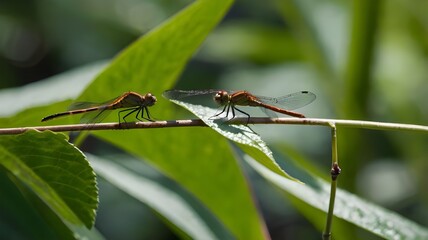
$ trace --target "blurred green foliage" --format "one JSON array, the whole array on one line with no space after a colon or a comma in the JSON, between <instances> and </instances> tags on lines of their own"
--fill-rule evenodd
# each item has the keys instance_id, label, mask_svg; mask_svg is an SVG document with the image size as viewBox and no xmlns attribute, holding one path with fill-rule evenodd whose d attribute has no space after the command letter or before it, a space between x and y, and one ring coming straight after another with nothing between
<instances>
[{"instance_id":1,"label":"blurred green foliage","mask_svg":"<svg viewBox=\"0 0 428 240\"><path fill-rule=\"evenodd\" d=\"M245 89L261 95L278 96L300 90L309 90L317 94L317 101L301 111L310 117L340 118L421 124L425 125L428 118L427 96L428 82L427 54L428 50L428 3L421 1L417 3L400 0L390 1L325 1L275 1L237 1L222 22L209 36L187 66L176 87L188 89L210 88ZM0 6L0 88L18 87L97 61L112 58L137 38L192 2L191 1L117 0L58 1L43 0L39 1L1 1ZM339 129L339 157L343 171L339 181L340 187L400 214L424 226L428 226L428 194L425 186L428 181L427 136L413 133L384 132L355 129ZM284 198L284 194L250 169L246 168L272 239L318 237L324 219L298 203L291 207L295 199ZM107 238L171 238L175 237L162 222L157 221L155 215L139 204L131 205L132 210L119 211L117 205L132 201L103 182L96 228ZM315 127L289 126L255 126L254 130L273 147L294 159L299 151L308 162L303 162L327 179L329 171L330 147L328 131ZM374 235L346 223L339 222L338 236L355 236L355 238L376 239ZM139 224L120 225L116 221L126 218L152 226L143 230ZM1 230L7 226L5 218L0 220ZM48 231L39 238L53 235ZM340 235L340 226L347 231ZM152 168L149 174L159 174ZM19 233L11 230L10 237ZM106 198L121 199L114 202ZM101 146L98 151L105 153ZM65 92L69 89L56 89Z\"/></svg>"}]
</instances>

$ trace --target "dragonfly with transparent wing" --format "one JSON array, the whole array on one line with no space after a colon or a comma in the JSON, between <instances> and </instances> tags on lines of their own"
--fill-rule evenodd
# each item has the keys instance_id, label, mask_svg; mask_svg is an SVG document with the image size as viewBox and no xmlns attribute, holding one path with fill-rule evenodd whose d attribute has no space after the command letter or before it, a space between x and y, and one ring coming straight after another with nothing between
<instances>
[{"instance_id":1,"label":"dragonfly with transparent wing","mask_svg":"<svg viewBox=\"0 0 428 240\"><path fill-rule=\"evenodd\" d=\"M42 122L54 119L60 117L69 115L80 114L84 114L82 117L81 122L90 123L94 123L102 121L110 112L106 110L124 109L120 111L119 110L118 115L119 123L121 123L121 119L126 123L126 117L134 113L136 118L141 121L139 117L141 112L141 118L145 119L149 121L153 121L150 117L148 107L153 106L157 100L155 96L150 93L144 95L134 92L127 92L112 100L102 103L77 102L69 107L69 111L62 112L50 115L46 117L41 120ZM146 117L144 117L144 113L146 113ZM120 114L124 114L123 118Z\"/></svg>"},{"instance_id":2,"label":"dragonfly with transparent wing","mask_svg":"<svg viewBox=\"0 0 428 240\"><path fill-rule=\"evenodd\" d=\"M269 97L253 95L252 93L243 90L239 91L231 92L223 90L217 90L212 89L208 90L169 90L164 92L163 96L169 99L180 100L193 96L212 95L213 100L220 106L224 106L221 112L212 117L216 117L226 112L226 119L231 111L232 119L236 116L235 110L247 116L247 124L250 118L249 114L237 108L236 106L243 106L260 107L269 117L277 117L272 111L300 118L305 118L304 114L292 111L307 105L314 101L316 97L314 93L307 91L301 91L293 93L280 97Z\"/></svg>"}]
</instances>

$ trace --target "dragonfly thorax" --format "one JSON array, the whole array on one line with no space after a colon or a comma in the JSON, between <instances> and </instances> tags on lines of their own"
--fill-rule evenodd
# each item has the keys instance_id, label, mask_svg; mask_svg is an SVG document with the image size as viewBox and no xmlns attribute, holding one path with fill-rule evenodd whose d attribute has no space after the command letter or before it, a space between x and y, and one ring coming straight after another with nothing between
<instances>
[{"instance_id":1,"label":"dragonfly thorax","mask_svg":"<svg viewBox=\"0 0 428 240\"><path fill-rule=\"evenodd\" d=\"M214 100L217 104L221 105L225 105L229 103L230 101L230 94L229 96L228 92L224 91L219 91L215 94L214 99Z\"/></svg>"},{"instance_id":2,"label":"dragonfly thorax","mask_svg":"<svg viewBox=\"0 0 428 240\"><path fill-rule=\"evenodd\" d=\"M113 105L112 109L123 108L133 107L144 106L144 107L153 106L156 102L156 97L150 93L144 94L146 95L141 95L135 92L128 92L120 97L116 100L116 104Z\"/></svg>"}]
</instances>

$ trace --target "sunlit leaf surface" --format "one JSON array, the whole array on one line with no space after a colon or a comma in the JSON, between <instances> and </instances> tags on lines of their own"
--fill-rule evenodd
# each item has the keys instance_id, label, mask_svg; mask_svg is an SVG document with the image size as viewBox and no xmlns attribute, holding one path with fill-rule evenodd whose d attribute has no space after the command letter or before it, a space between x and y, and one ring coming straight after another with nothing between
<instances>
[{"instance_id":1,"label":"sunlit leaf surface","mask_svg":"<svg viewBox=\"0 0 428 240\"><path fill-rule=\"evenodd\" d=\"M177 100L171 99L171 101L187 109L204 121L207 125L222 135L239 144L242 148L245 151L252 156L269 169L283 176L293 179L277 165L271 151L266 144L257 133L252 130L249 126L245 125L228 124L228 119L221 118L221 116L214 116L218 114L218 110L207 107L201 105L197 105Z\"/></svg>"}]
</instances>

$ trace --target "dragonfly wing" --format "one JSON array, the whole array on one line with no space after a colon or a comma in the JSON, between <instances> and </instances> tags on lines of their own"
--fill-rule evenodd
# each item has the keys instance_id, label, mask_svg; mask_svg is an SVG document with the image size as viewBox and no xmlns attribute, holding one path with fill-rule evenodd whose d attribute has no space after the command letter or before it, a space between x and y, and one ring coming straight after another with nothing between
<instances>
[{"instance_id":1,"label":"dragonfly wing","mask_svg":"<svg viewBox=\"0 0 428 240\"><path fill-rule=\"evenodd\" d=\"M288 110L292 110L300 108L309 104L312 102L316 99L316 95L314 93L307 91L299 91L301 92L297 92L280 97L277 98L261 96L255 96L258 98L264 103L276 106Z\"/></svg>"},{"instance_id":2,"label":"dragonfly wing","mask_svg":"<svg viewBox=\"0 0 428 240\"><path fill-rule=\"evenodd\" d=\"M207 90L170 90L164 91L162 95L166 98L169 99L177 100L193 96L207 95L211 95L221 90L209 89Z\"/></svg>"},{"instance_id":3,"label":"dragonfly wing","mask_svg":"<svg viewBox=\"0 0 428 240\"><path fill-rule=\"evenodd\" d=\"M101 122L104 119L112 112L105 108L100 108L100 110L93 111L85 113L80 120L80 123L85 123L92 124Z\"/></svg>"},{"instance_id":4,"label":"dragonfly wing","mask_svg":"<svg viewBox=\"0 0 428 240\"><path fill-rule=\"evenodd\" d=\"M164 97L171 100L176 100L188 103L195 105L200 105L212 108L217 108L218 104L214 101L214 97L217 92L222 91L220 90L213 89L209 89L207 90L173 90L165 91L163 94Z\"/></svg>"},{"instance_id":5,"label":"dragonfly wing","mask_svg":"<svg viewBox=\"0 0 428 240\"><path fill-rule=\"evenodd\" d=\"M277 118L278 116L275 112L263 107L260 107L260 108L265 114L271 118Z\"/></svg>"},{"instance_id":6,"label":"dragonfly wing","mask_svg":"<svg viewBox=\"0 0 428 240\"><path fill-rule=\"evenodd\" d=\"M109 105L114 102L119 98L122 96L118 97L117 97L104 102L75 102L71 104L68 108L68 111L73 110L83 109L95 107L101 107Z\"/></svg>"},{"instance_id":7,"label":"dragonfly wing","mask_svg":"<svg viewBox=\"0 0 428 240\"><path fill-rule=\"evenodd\" d=\"M99 103L87 102L76 102L72 104L67 108L68 111L75 110L84 109L93 107L101 105Z\"/></svg>"}]
</instances>

